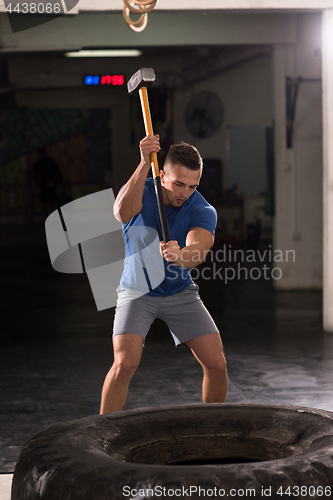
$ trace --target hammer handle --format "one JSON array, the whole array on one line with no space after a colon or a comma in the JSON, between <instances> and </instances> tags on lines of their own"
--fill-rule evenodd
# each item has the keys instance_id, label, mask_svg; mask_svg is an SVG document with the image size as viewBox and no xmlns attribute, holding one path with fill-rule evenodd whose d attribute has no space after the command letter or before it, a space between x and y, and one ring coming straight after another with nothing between
<instances>
[{"instance_id":1,"label":"hammer handle","mask_svg":"<svg viewBox=\"0 0 333 500\"><path fill-rule=\"evenodd\" d=\"M170 239L169 231L162 189L159 171L157 156L156 152L151 152L151 166L153 174L155 189L157 200L160 219L161 224L162 228L163 240L167 243ZM148 99L147 88L142 86L139 90L140 98L145 127L146 135L154 135L153 130L151 117Z\"/></svg>"},{"instance_id":2,"label":"hammer handle","mask_svg":"<svg viewBox=\"0 0 333 500\"><path fill-rule=\"evenodd\" d=\"M147 88L142 86L139 90L141 104L145 127L146 135L154 135L153 130L151 117L148 98ZM151 166L153 174L153 178L159 177L159 168L158 163L157 156L156 152L151 152Z\"/></svg>"}]
</instances>

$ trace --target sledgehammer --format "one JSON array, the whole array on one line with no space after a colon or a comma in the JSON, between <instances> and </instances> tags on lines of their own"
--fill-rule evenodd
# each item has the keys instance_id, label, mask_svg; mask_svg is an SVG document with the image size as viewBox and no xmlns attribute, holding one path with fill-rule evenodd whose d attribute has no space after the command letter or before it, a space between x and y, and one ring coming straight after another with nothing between
<instances>
[{"instance_id":1,"label":"sledgehammer","mask_svg":"<svg viewBox=\"0 0 333 500\"><path fill-rule=\"evenodd\" d=\"M146 134L154 136L149 105L147 89L152 85L156 78L153 68L141 68L129 79L127 86L129 94L131 94L138 90L140 98ZM151 165L154 181L155 189L158 205L159 214L161 223L164 242L170 241L170 237L165 208L158 164L157 156L156 152L151 152Z\"/></svg>"}]
</instances>

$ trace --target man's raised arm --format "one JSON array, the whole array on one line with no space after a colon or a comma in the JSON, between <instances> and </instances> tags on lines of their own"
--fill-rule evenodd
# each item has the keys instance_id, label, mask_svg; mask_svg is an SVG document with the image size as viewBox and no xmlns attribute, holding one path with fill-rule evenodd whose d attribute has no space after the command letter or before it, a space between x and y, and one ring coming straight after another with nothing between
<instances>
[{"instance_id":1,"label":"man's raised arm","mask_svg":"<svg viewBox=\"0 0 333 500\"><path fill-rule=\"evenodd\" d=\"M140 163L133 174L128 181L119 192L116 198L114 206L114 214L117 220L123 223L127 223L142 210L142 200L145 183L151 165L150 156L151 152L156 152L157 154L160 150L159 135L154 136L147 136L140 141L140 149L141 159Z\"/></svg>"}]
</instances>

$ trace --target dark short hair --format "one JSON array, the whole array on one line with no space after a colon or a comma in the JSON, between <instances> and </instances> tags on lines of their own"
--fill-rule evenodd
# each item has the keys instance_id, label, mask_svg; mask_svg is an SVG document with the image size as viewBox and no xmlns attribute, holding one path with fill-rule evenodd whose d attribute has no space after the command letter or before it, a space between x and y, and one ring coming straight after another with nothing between
<instances>
[{"instance_id":1,"label":"dark short hair","mask_svg":"<svg viewBox=\"0 0 333 500\"><path fill-rule=\"evenodd\" d=\"M200 170L203 166L203 161L201 156L198 150L194 146L184 142L180 142L182 143L171 145L171 146L167 155L165 159L164 165L168 163L172 165L179 164L188 168L192 170Z\"/></svg>"}]
</instances>

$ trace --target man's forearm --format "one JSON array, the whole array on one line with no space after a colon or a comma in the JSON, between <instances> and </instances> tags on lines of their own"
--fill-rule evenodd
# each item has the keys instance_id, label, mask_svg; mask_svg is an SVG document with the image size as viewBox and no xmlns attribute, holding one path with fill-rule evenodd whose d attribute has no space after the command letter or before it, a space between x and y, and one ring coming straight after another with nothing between
<instances>
[{"instance_id":1,"label":"man's forearm","mask_svg":"<svg viewBox=\"0 0 333 500\"><path fill-rule=\"evenodd\" d=\"M181 267L188 268L192 268L197 266L203 262L206 256L209 251L202 243L195 243L182 248L180 252L180 259L174 263Z\"/></svg>"}]
</instances>

